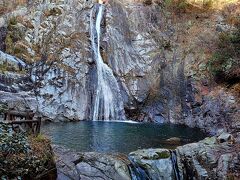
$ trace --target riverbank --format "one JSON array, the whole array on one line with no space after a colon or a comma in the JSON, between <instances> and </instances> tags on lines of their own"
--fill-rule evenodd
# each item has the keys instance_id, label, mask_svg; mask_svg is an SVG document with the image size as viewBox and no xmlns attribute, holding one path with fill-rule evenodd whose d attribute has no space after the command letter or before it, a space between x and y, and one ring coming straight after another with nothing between
<instances>
[{"instance_id":1,"label":"riverbank","mask_svg":"<svg viewBox=\"0 0 240 180\"><path fill-rule=\"evenodd\" d=\"M101 179L126 180L134 179L141 180L145 178L152 179L159 179L160 177L164 180L187 179L195 178L198 179L240 179L240 138L227 133L222 133L218 136L208 137L201 141L180 146L170 150L157 148L153 149L140 149L128 154L116 153L83 152L79 152L56 145L51 145L49 140L41 135L34 137L12 132L8 127L1 126L0 131L1 148L0 159L1 162L0 167L0 172L1 178L17 178L17 177L34 179L65 180L82 179L90 180Z\"/></svg>"},{"instance_id":2,"label":"riverbank","mask_svg":"<svg viewBox=\"0 0 240 180\"><path fill-rule=\"evenodd\" d=\"M83 153L77 152L54 145L53 149L56 156L56 161L58 172L58 180L79 179L89 179L93 180L98 179L111 179L116 180L139 179L145 176L150 179L159 179L160 176L163 180L182 179L189 179L193 178L200 179L240 179L240 147L238 142L229 134L224 133L217 137L210 137L196 143L193 143L177 147L175 151L176 152L175 157L170 153L174 152L166 149L150 149L140 150L130 153L129 156L122 154L111 154L91 152Z\"/></svg>"}]
</instances>

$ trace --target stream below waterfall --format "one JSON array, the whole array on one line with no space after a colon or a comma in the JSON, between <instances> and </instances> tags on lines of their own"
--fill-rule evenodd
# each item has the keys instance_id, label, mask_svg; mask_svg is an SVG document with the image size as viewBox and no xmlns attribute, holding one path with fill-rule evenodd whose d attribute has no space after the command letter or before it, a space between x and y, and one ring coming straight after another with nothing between
<instances>
[{"instance_id":1,"label":"stream below waterfall","mask_svg":"<svg viewBox=\"0 0 240 180\"><path fill-rule=\"evenodd\" d=\"M138 149L151 148L174 148L178 145L180 145L200 140L205 138L207 135L198 129L186 127L181 125L163 124L139 123L112 122L96 121L81 121L79 122L57 123L47 123L43 124L42 129L42 133L50 137L53 143L54 144L61 145L67 148L82 152L103 152L107 153L114 152L118 152L127 154ZM173 137L177 137L181 139L181 142L178 144L173 144L165 140Z\"/></svg>"}]
</instances>

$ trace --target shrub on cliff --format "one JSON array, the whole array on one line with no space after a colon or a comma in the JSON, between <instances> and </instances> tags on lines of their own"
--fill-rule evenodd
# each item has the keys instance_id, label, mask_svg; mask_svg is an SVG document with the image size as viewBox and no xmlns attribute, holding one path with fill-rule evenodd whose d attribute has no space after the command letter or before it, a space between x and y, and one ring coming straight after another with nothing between
<instances>
[{"instance_id":1,"label":"shrub on cliff","mask_svg":"<svg viewBox=\"0 0 240 180\"><path fill-rule=\"evenodd\" d=\"M3 115L8 109L8 105L5 103L0 102L0 116L2 114ZM0 72L1 70L1 64L0 66Z\"/></svg>"},{"instance_id":2,"label":"shrub on cliff","mask_svg":"<svg viewBox=\"0 0 240 180\"><path fill-rule=\"evenodd\" d=\"M151 5L152 4L152 0L144 0L143 3L145 5Z\"/></svg>"},{"instance_id":3,"label":"shrub on cliff","mask_svg":"<svg viewBox=\"0 0 240 180\"><path fill-rule=\"evenodd\" d=\"M216 52L213 55L208 64L209 65L209 69L212 74L217 82L225 82L231 85L236 83L240 81L240 26L239 24L237 30L231 33L221 33L219 36L219 40L218 40Z\"/></svg>"},{"instance_id":4,"label":"shrub on cliff","mask_svg":"<svg viewBox=\"0 0 240 180\"><path fill-rule=\"evenodd\" d=\"M23 26L19 25L16 17L13 17L9 19L7 30L8 28L7 35L5 40L6 48L6 52L10 54L13 54L18 55L22 53L22 49L18 48L16 48L16 43L22 39L24 35L26 29ZM19 58L21 58L20 56Z\"/></svg>"},{"instance_id":5,"label":"shrub on cliff","mask_svg":"<svg viewBox=\"0 0 240 180\"><path fill-rule=\"evenodd\" d=\"M164 2L166 7L168 7L177 12L184 12L188 9L186 8L189 8L189 2L188 4L187 0L165 0Z\"/></svg>"},{"instance_id":6,"label":"shrub on cliff","mask_svg":"<svg viewBox=\"0 0 240 180\"><path fill-rule=\"evenodd\" d=\"M165 5L165 6L169 8L174 12L178 14L179 13L194 13L198 12L199 13L206 12L212 9L216 8L216 5L215 5L213 0L196 1L186 0L165 0L163 1Z\"/></svg>"}]
</instances>

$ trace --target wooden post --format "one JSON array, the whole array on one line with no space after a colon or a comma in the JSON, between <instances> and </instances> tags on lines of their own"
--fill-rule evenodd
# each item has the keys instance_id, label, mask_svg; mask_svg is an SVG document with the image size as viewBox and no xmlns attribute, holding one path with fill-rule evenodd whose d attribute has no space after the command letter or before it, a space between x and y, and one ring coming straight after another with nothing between
<instances>
[{"instance_id":1,"label":"wooden post","mask_svg":"<svg viewBox=\"0 0 240 180\"><path fill-rule=\"evenodd\" d=\"M36 133L39 134L41 129L41 117L36 118L38 119L37 122L37 126Z\"/></svg>"}]
</instances>

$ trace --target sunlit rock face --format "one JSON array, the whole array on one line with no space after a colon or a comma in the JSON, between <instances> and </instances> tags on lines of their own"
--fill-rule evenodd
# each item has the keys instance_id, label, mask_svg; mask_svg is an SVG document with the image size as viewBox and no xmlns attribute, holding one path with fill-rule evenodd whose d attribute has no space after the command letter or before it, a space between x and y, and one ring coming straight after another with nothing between
<instances>
[{"instance_id":1,"label":"sunlit rock face","mask_svg":"<svg viewBox=\"0 0 240 180\"><path fill-rule=\"evenodd\" d=\"M103 40L103 54L106 53L106 60L118 76L120 80L123 89L125 90L123 96L126 97L125 102L126 111L130 118L134 118L143 121L153 121L164 122L162 121L180 122L184 114L188 113L186 102L186 97L187 91L185 74L184 49L175 42L178 37L177 29L168 18L163 8L155 1L149 5L139 1L111 1L106 13L106 31Z\"/></svg>"},{"instance_id":2,"label":"sunlit rock face","mask_svg":"<svg viewBox=\"0 0 240 180\"><path fill-rule=\"evenodd\" d=\"M162 18L160 9L156 6L143 6L138 3L123 4L126 2L111 1L106 13L106 29L105 36L103 40L103 47L106 43L106 59L121 81L122 87L125 91L125 95L127 104L126 108L131 111L138 108L140 108L135 105L144 103L152 91L157 90L160 82L160 73L161 65L164 61L162 58L161 48L162 46L161 41L165 33L160 31L159 27L163 24L164 19ZM155 40L154 34L156 34L159 33Z\"/></svg>"},{"instance_id":3,"label":"sunlit rock face","mask_svg":"<svg viewBox=\"0 0 240 180\"><path fill-rule=\"evenodd\" d=\"M46 48L48 59L52 56L53 60L53 64L49 67L43 65L43 69L50 68L45 75L44 73L42 79L38 77L39 65L37 64L35 69L33 69L32 79L37 77L36 81L40 81L41 85L37 89L37 93L39 104L39 108L46 117L57 120L63 120L67 119L74 120L79 120L88 119L90 115L89 112L90 108L89 75L88 77L89 69L89 65L92 61L91 54L91 49L89 39L89 13L92 5L91 2L79 1L69 1L65 3L61 1L59 4L49 3L37 6L34 15L33 14L34 19L33 23L35 28L27 32L30 41L33 40L37 43L42 43L42 46ZM49 43L43 41L54 41ZM43 53L41 58L44 56Z\"/></svg>"}]
</instances>

